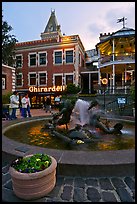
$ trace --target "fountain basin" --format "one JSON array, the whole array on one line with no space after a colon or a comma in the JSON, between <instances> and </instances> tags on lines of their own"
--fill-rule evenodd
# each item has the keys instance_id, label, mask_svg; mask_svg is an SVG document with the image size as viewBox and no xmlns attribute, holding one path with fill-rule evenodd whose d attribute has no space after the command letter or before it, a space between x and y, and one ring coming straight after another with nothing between
<instances>
[{"instance_id":1,"label":"fountain basin","mask_svg":"<svg viewBox=\"0 0 137 204\"><path fill-rule=\"evenodd\" d=\"M9 129L14 126L19 125L23 123L27 123L35 121L44 120L42 119L46 117L32 117L34 118L24 119L20 119L16 121L10 121L6 124L3 127L2 134L3 132L2 141L2 151L3 151L10 154L18 156L24 156L29 154L33 154L37 152L44 153L46 153L56 158L58 164L57 169L57 173L61 175L72 176L127 176L131 176L135 174L135 150L133 149L124 150L92 151L84 151L66 150L62 150L45 148L21 143L10 139L5 136L4 133ZM51 117L47 118L48 119Z\"/></svg>"}]
</instances>

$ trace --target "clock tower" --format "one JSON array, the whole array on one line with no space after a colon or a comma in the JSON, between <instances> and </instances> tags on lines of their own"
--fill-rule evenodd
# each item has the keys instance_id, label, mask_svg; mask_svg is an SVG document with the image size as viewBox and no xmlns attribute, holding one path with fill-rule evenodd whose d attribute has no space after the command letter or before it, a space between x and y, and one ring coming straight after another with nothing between
<instances>
[{"instance_id":1,"label":"clock tower","mask_svg":"<svg viewBox=\"0 0 137 204\"><path fill-rule=\"evenodd\" d=\"M54 38L56 38L58 36L62 36L60 28L60 26L57 21L56 15L55 14L55 10L52 11L51 9L51 15L49 19L45 29L43 33L41 33L41 39Z\"/></svg>"}]
</instances>

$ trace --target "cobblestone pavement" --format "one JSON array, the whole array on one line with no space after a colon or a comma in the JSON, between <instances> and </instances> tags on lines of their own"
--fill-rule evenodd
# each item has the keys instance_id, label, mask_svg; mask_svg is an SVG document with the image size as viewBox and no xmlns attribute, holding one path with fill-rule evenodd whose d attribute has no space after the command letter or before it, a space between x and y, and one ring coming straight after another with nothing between
<instances>
[{"instance_id":1,"label":"cobblestone pavement","mask_svg":"<svg viewBox=\"0 0 137 204\"><path fill-rule=\"evenodd\" d=\"M126 177L78 177L64 176L56 175L57 180L56 183L55 188L46 196L42 198L34 200L34 202L135 202L135 177L130 176ZM9 171L9 165L7 165L2 168L2 198L3 202L21 202L25 201L17 197L16 196L13 191L11 178L8 169Z\"/></svg>"}]
</instances>

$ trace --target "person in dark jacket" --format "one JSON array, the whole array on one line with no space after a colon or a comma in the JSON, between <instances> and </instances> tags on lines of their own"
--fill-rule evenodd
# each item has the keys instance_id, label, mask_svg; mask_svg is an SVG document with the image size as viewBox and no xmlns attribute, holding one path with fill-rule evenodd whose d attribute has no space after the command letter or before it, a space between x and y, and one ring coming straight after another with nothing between
<instances>
[{"instance_id":1,"label":"person in dark jacket","mask_svg":"<svg viewBox=\"0 0 137 204\"><path fill-rule=\"evenodd\" d=\"M51 114L51 100L50 96L47 96L45 103L45 111L48 112L48 110Z\"/></svg>"}]
</instances>

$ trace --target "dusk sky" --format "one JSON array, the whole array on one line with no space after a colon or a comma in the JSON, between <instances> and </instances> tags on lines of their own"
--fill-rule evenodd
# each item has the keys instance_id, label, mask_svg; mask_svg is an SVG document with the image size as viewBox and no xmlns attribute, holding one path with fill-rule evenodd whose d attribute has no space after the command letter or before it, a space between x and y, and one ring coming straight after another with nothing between
<instances>
[{"instance_id":1,"label":"dusk sky","mask_svg":"<svg viewBox=\"0 0 137 204\"><path fill-rule=\"evenodd\" d=\"M10 34L14 34L16 38L19 42L23 42L28 41L37 40L41 39L40 35L44 30L46 26L50 16L51 10L55 10L56 17L59 25L61 25L61 30L62 34L65 33L65 35L79 35L82 42L86 50L94 49L99 40L100 33L116 32L117 30L121 29L123 25L122 22L116 23L118 18L126 17L126 27L135 29L135 2L2 2L3 20L8 22L8 24L12 26L13 30Z\"/></svg>"}]
</instances>

